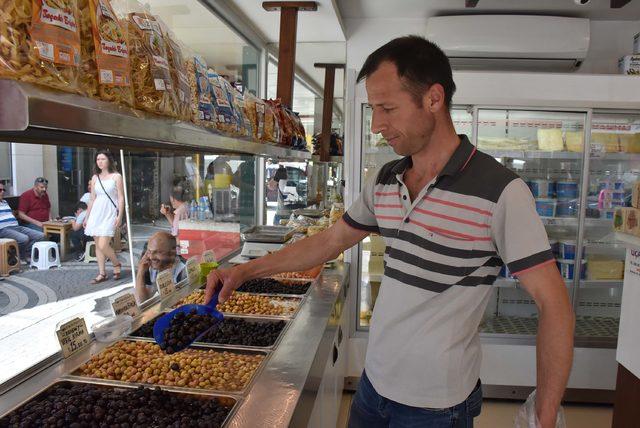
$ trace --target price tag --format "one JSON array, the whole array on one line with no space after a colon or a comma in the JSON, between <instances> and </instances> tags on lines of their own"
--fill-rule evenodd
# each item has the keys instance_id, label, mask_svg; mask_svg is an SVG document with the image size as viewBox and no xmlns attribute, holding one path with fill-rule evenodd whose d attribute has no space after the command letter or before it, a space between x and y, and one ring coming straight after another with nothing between
<instances>
[{"instance_id":1,"label":"price tag","mask_svg":"<svg viewBox=\"0 0 640 428\"><path fill-rule=\"evenodd\" d=\"M597 159L605 157L606 153L605 147L603 144L597 143L592 143L590 149L590 157L593 158L597 158Z\"/></svg>"},{"instance_id":2,"label":"price tag","mask_svg":"<svg viewBox=\"0 0 640 428\"><path fill-rule=\"evenodd\" d=\"M134 317L138 316L140 312L136 302L135 297L133 293L127 292L127 293L114 296L109 298L114 314L115 315L126 314Z\"/></svg>"},{"instance_id":3,"label":"price tag","mask_svg":"<svg viewBox=\"0 0 640 428\"><path fill-rule=\"evenodd\" d=\"M67 358L80 350L90 343L90 338L87 329L85 321L83 318L77 317L61 325L59 329L56 331L57 337L63 353L64 358Z\"/></svg>"},{"instance_id":4,"label":"price tag","mask_svg":"<svg viewBox=\"0 0 640 428\"><path fill-rule=\"evenodd\" d=\"M195 255L187 260L186 266L188 277L190 283L194 283L198 281L200 273L200 265Z\"/></svg>"},{"instance_id":5,"label":"price tag","mask_svg":"<svg viewBox=\"0 0 640 428\"><path fill-rule=\"evenodd\" d=\"M161 272L157 275L156 284L158 288L159 293L161 297L165 297L170 294L175 290L175 283L173 279L173 273L171 269L166 270Z\"/></svg>"},{"instance_id":6,"label":"price tag","mask_svg":"<svg viewBox=\"0 0 640 428\"><path fill-rule=\"evenodd\" d=\"M206 251L202 253L201 259L203 263L209 263L216 262L216 258L214 252L211 250L206 250Z\"/></svg>"}]
</instances>

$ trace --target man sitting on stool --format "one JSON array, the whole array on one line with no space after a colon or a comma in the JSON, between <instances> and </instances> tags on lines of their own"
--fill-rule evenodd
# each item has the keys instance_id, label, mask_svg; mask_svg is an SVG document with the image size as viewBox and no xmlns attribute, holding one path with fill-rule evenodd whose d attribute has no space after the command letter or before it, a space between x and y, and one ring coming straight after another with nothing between
<instances>
[{"instance_id":1,"label":"man sitting on stool","mask_svg":"<svg viewBox=\"0 0 640 428\"><path fill-rule=\"evenodd\" d=\"M136 272L135 292L138 302L142 302L147 300L152 297L157 292L156 281L158 273L168 269L172 269L174 282L178 283L187 277L186 265L176 256L176 238L168 232L161 231L156 233L149 239L147 248L138 264L138 268Z\"/></svg>"},{"instance_id":2,"label":"man sitting on stool","mask_svg":"<svg viewBox=\"0 0 640 428\"><path fill-rule=\"evenodd\" d=\"M18 215L21 221L25 222L27 228L43 232L43 223L51 219L50 211L51 207L50 201L47 192L48 180L42 177L39 177L35 180L33 188L26 191L20 195L19 202Z\"/></svg>"},{"instance_id":3,"label":"man sitting on stool","mask_svg":"<svg viewBox=\"0 0 640 428\"><path fill-rule=\"evenodd\" d=\"M12 239L16 241L19 247L20 257L28 263L32 246L35 242L44 240L45 235L41 232L25 227L19 225L9 205L4 199L5 185L0 182L0 238L8 239Z\"/></svg>"}]
</instances>

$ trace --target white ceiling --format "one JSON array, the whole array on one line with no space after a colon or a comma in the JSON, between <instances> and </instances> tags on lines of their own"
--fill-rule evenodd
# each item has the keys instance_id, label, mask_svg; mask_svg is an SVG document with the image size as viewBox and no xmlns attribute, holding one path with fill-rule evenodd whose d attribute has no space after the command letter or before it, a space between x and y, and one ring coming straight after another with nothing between
<instances>
[{"instance_id":1,"label":"white ceiling","mask_svg":"<svg viewBox=\"0 0 640 428\"><path fill-rule=\"evenodd\" d=\"M640 1L632 1L622 8L618 9L610 9L610 0L591 0L587 5L578 5L572 0L538 0L534 1L514 0L510 1L498 0L479 0L476 8L464 8L465 0L336 0L342 18L347 19L372 18L426 18L432 16L456 14L468 14L507 13L557 15L562 16L588 18L592 20L640 20Z\"/></svg>"}]
</instances>

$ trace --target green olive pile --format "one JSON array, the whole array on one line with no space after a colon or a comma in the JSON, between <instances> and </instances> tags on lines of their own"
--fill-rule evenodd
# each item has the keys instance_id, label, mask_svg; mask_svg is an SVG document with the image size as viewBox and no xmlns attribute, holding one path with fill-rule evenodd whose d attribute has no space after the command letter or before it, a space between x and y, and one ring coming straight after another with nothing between
<instances>
[{"instance_id":1,"label":"green olive pile","mask_svg":"<svg viewBox=\"0 0 640 428\"><path fill-rule=\"evenodd\" d=\"M222 391L240 391L246 386L265 357L260 354L245 354L233 352L189 348L176 354L167 355L155 343L143 341L119 341L94 356L74 373L83 376L110 380Z\"/></svg>"},{"instance_id":2,"label":"green olive pile","mask_svg":"<svg viewBox=\"0 0 640 428\"><path fill-rule=\"evenodd\" d=\"M0 420L0 427L63 427L67 428L102 427L221 427L233 404L231 399L197 399L157 389L153 390L149 388L126 389L82 384L63 383L55 385Z\"/></svg>"},{"instance_id":3,"label":"green olive pile","mask_svg":"<svg viewBox=\"0 0 640 428\"><path fill-rule=\"evenodd\" d=\"M248 321L238 318L225 318L223 322L214 328L208 331L204 336L199 339L199 342L219 344L237 345L261 347L265 347L272 346L276 341L285 326L285 321L265 322L255 322Z\"/></svg>"},{"instance_id":4,"label":"green olive pile","mask_svg":"<svg viewBox=\"0 0 640 428\"><path fill-rule=\"evenodd\" d=\"M168 354L172 354L189 345L195 338L209 329L217 322L217 319L210 315L198 315L194 308L190 313L180 312L175 315L171 320L169 327L164 330L163 335L163 343L159 346Z\"/></svg>"},{"instance_id":5,"label":"green olive pile","mask_svg":"<svg viewBox=\"0 0 640 428\"><path fill-rule=\"evenodd\" d=\"M252 280L243 283L236 291L243 292L273 294L305 294L310 286L310 282L288 285L272 278L260 278Z\"/></svg>"}]
</instances>

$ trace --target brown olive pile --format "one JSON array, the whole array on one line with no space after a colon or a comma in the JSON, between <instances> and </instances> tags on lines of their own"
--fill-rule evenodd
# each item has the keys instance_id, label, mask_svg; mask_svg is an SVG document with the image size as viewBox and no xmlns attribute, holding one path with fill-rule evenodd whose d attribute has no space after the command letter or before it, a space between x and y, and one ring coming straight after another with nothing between
<instances>
[{"instance_id":1,"label":"brown olive pile","mask_svg":"<svg viewBox=\"0 0 640 428\"><path fill-rule=\"evenodd\" d=\"M198 315L194 308L190 313L178 312L171 320L169 327L164 330L163 335L163 343L159 346L168 354L172 354L186 347L200 335L205 332L215 324L218 320L210 315Z\"/></svg>"},{"instance_id":2,"label":"brown olive pile","mask_svg":"<svg viewBox=\"0 0 640 428\"><path fill-rule=\"evenodd\" d=\"M294 284L285 284L277 280L270 278L259 278L257 279L251 280L244 283L236 290L239 292L261 293L270 294L305 294L311 284L310 282Z\"/></svg>"},{"instance_id":3,"label":"brown olive pile","mask_svg":"<svg viewBox=\"0 0 640 428\"><path fill-rule=\"evenodd\" d=\"M189 348L179 353L167 355L155 343L138 341L122 341L114 344L101 353L94 356L78 370L77 374L90 377L121 381L225 391L238 391L244 388L264 358L264 355L254 355Z\"/></svg>"},{"instance_id":4,"label":"brown olive pile","mask_svg":"<svg viewBox=\"0 0 640 428\"><path fill-rule=\"evenodd\" d=\"M54 386L0 420L0 427L125 427L221 427L234 402L227 399L210 399L202 400L160 390L141 387L136 389L116 389L112 387L69 383L62 383Z\"/></svg>"},{"instance_id":5,"label":"brown olive pile","mask_svg":"<svg viewBox=\"0 0 640 428\"><path fill-rule=\"evenodd\" d=\"M281 297L265 296L242 293L235 293L223 304L217 306L217 309L222 312L240 314L249 314L272 315L278 316L283 315L290 315L294 313L296 309L296 305L292 301Z\"/></svg>"},{"instance_id":6,"label":"brown olive pile","mask_svg":"<svg viewBox=\"0 0 640 428\"><path fill-rule=\"evenodd\" d=\"M283 272L273 276L277 279L280 280L281 278L288 279L313 279L314 277L304 272Z\"/></svg>"},{"instance_id":7,"label":"brown olive pile","mask_svg":"<svg viewBox=\"0 0 640 428\"><path fill-rule=\"evenodd\" d=\"M294 313L297 305L292 301L282 297L262 296L235 292L228 301L216 307L221 312L240 314L274 315L278 316L285 315L290 315ZM197 290L192 293L177 303L174 308L185 304L204 304L204 290Z\"/></svg>"}]
</instances>

